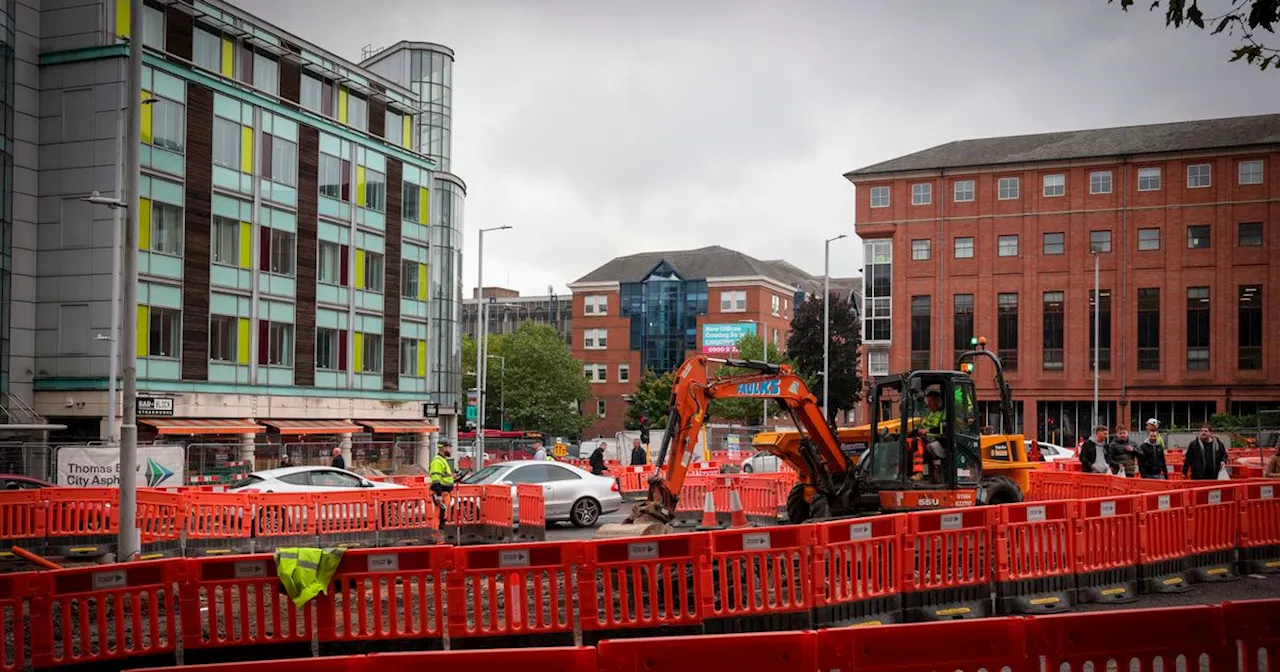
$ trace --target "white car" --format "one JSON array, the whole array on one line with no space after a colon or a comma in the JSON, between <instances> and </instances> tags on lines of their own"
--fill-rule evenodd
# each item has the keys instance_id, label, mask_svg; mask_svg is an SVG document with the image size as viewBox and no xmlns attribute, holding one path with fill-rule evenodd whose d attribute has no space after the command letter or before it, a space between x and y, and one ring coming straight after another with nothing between
<instances>
[{"instance_id":1,"label":"white car","mask_svg":"<svg viewBox=\"0 0 1280 672\"><path fill-rule=\"evenodd\" d=\"M756 453L742 463L741 468L741 473L776 473L780 471L782 467L782 461L778 456L765 451L761 451Z\"/></svg>"},{"instance_id":2,"label":"white car","mask_svg":"<svg viewBox=\"0 0 1280 672\"><path fill-rule=\"evenodd\" d=\"M246 493L319 493L365 489L382 490L405 489L406 486L392 483L375 482L348 471L331 467L305 466L295 466L252 472L230 487L228 491Z\"/></svg>"},{"instance_id":3,"label":"white car","mask_svg":"<svg viewBox=\"0 0 1280 672\"><path fill-rule=\"evenodd\" d=\"M547 461L515 461L490 465L466 477L462 482L468 484L506 484L512 486L513 513L518 516L517 484L536 484L542 487L544 499L544 516L546 522L568 521L577 527L591 527L597 523L601 515L615 512L622 507L622 498L617 481L612 477L597 476L571 465Z\"/></svg>"},{"instance_id":4,"label":"white car","mask_svg":"<svg viewBox=\"0 0 1280 672\"><path fill-rule=\"evenodd\" d=\"M1045 462L1071 461L1077 459L1077 450L1068 448L1054 444L1042 442L1038 442L1038 447L1043 457ZM1032 444L1032 439L1025 439L1026 450L1030 451Z\"/></svg>"}]
</instances>

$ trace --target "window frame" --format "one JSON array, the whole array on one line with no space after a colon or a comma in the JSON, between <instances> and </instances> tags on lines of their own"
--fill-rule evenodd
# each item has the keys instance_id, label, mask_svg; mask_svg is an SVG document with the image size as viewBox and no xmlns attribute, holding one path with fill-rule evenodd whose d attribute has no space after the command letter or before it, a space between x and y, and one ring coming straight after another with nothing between
<instances>
[{"instance_id":1,"label":"window frame","mask_svg":"<svg viewBox=\"0 0 1280 672\"><path fill-rule=\"evenodd\" d=\"M401 263L402 267L401 276L401 299L418 300L418 295L420 287L420 274L419 269L423 264L419 262L402 258Z\"/></svg>"},{"instance_id":2,"label":"window frame","mask_svg":"<svg viewBox=\"0 0 1280 672\"><path fill-rule=\"evenodd\" d=\"M150 246L148 251L169 256L178 257L183 257L184 227L184 208L179 205L152 200L150 205L151 213L151 225ZM168 238L157 234L164 226L161 222L169 219L160 216L160 212L167 212L171 214L176 211L176 217L168 222L174 230ZM172 242L172 249L161 249L160 245L166 240Z\"/></svg>"},{"instance_id":3,"label":"window frame","mask_svg":"<svg viewBox=\"0 0 1280 672\"><path fill-rule=\"evenodd\" d=\"M385 254L364 250L364 256L364 284L361 290L373 293L385 293ZM376 283L370 281L376 279Z\"/></svg>"},{"instance_id":4,"label":"window frame","mask_svg":"<svg viewBox=\"0 0 1280 672\"><path fill-rule=\"evenodd\" d=\"M1239 222L1237 228L1237 247L1263 247L1265 240L1265 230L1263 222ZM1247 237L1250 242L1246 242L1246 236L1245 227L1256 227L1256 242L1251 242L1255 240L1252 234Z\"/></svg>"},{"instance_id":5,"label":"window frame","mask_svg":"<svg viewBox=\"0 0 1280 672\"><path fill-rule=\"evenodd\" d=\"M1017 371L1020 340L1019 325L1020 295L1015 292L1003 292L997 294L997 354L1005 371ZM1012 323L1011 332L1005 329ZM1012 301L1008 301L1007 297L1012 297ZM1012 338L1005 338L1011 333Z\"/></svg>"},{"instance_id":6,"label":"window frame","mask_svg":"<svg viewBox=\"0 0 1280 672\"><path fill-rule=\"evenodd\" d=\"M869 187L869 207L876 209L890 207L891 201L891 190L890 186L878 185Z\"/></svg>"},{"instance_id":7,"label":"window frame","mask_svg":"<svg viewBox=\"0 0 1280 672\"><path fill-rule=\"evenodd\" d=\"M1005 234L997 236L997 253L998 257L1018 257L1020 253L1020 238L1018 234ZM1006 250L1006 242L1012 240L1012 252Z\"/></svg>"},{"instance_id":8,"label":"window frame","mask_svg":"<svg viewBox=\"0 0 1280 672\"><path fill-rule=\"evenodd\" d=\"M214 362L238 364L238 342L239 318L235 316L211 314L209 318L209 361ZM219 352L219 345L225 347L229 352Z\"/></svg>"},{"instance_id":9,"label":"window frame","mask_svg":"<svg viewBox=\"0 0 1280 672\"><path fill-rule=\"evenodd\" d=\"M1137 250L1141 252L1146 251L1160 251L1162 244L1162 229L1159 227L1138 228ZM1143 232L1155 232L1154 247L1149 246L1152 241L1148 240L1144 241Z\"/></svg>"},{"instance_id":10,"label":"window frame","mask_svg":"<svg viewBox=\"0 0 1280 672\"><path fill-rule=\"evenodd\" d=\"M343 245L327 240L317 240L317 267L316 282L336 286L342 286ZM325 260L332 256L332 280L328 279L326 271L329 270ZM333 254L326 254L326 250L332 248Z\"/></svg>"},{"instance_id":11,"label":"window frame","mask_svg":"<svg viewBox=\"0 0 1280 672\"><path fill-rule=\"evenodd\" d=\"M182 310L152 306L147 306L148 310L148 340L147 359L181 360ZM171 352L165 355L162 351L157 353L155 347L157 343L155 335L156 324L165 321L157 318L172 318L171 332L168 339ZM161 329L160 339L164 341L163 325Z\"/></svg>"},{"instance_id":12,"label":"window frame","mask_svg":"<svg viewBox=\"0 0 1280 672\"><path fill-rule=\"evenodd\" d=\"M296 277L297 269L297 257L296 253L297 235L291 232L266 226L269 231L269 260L267 272L276 275L287 277Z\"/></svg>"},{"instance_id":13,"label":"window frame","mask_svg":"<svg viewBox=\"0 0 1280 672\"><path fill-rule=\"evenodd\" d=\"M418 339L401 337L400 342L399 375L406 377L419 377L417 371L417 356L419 348L423 347L423 342Z\"/></svg>"},{"instance_id":14,"label":"window frame","mask_svg":"<svg viewBox=\"0 0 1280 672\"><path fill-rule=\"evenodd\" d=\"M1206 286L1193 286L1186 289L1186 309L1184 315L1186 330L1185 337L1186 371L1206 372L1211 370L1212 326L1212 296L1210 288Z\"/></svg>"},{"instance_id":15,"label":"window frame","mask_svg":"<svg viewBox=\"0 0 1280 672\"><path fill-rule=\"evenodd\" d=\"M1020 177L1012 176L1014 177L1000 177L997 181L997 198L1002 201L1013 200L1018 200L1020 197ZM1011 186L1012 190L1007 190L1005 186Z\"/></svg>"},{"instance_id":16,"label":"window frame","mask_svg":"<svg viewBox=\"0 0 1280 672\"><path fill-rule=\"evenodd\" d=\"M1135 345L1137 349L1137 370L1141 372L1159 371L1161 362L1161 333L1162 329L1161 314L1161 288L1141 288L1137 289L1136 304L1136 325ZM1154 343L1154 345L1144 345L1144 343Z\"/></svg>"},{"instance_id":17,"label":"window frame","mask_svg":"<svg viewBox=\"0 0 1280 672\"><path fill-rule=\"evenodd\" d=\"M1044 232L1042 235L1042 256L1056 256L1065 254L1066 244L1065 232ZM1050 243L1049 236L1056 236L1060 238L1057 243ZM1051 245L1055 246L1058 251L1051 251Z\"/></svg>"},{"instance_id":18,"label":"window frame","mask_svg":"<svg viewBox=\"0 0 1280 672\"><path fill-rule=\"evenodd\" d=\"M889 373L889 352L881 349L876 349L868 351L868 375L875 377L887 376ZM877 358L882 360L881 364L877 365Z\"/></svg>"},{"instance_id":19,"label":"window frame","mask_svg":"<svg viewBox=\"0 0 1280 672\"><path fill-rule=\"evenodd\" d=\"M618 364L618 382L622 383L626 383L630 382L629 368L629 364Z\"/></svg>"},{"instance_id":20,"label":"window frame","mask_svg":"<svg viewBox=\"0 0 1280 672\"><path fill-rule=\"evenodd\" d=\"M295 325L290 323L271 321L267 321L267 341L265 345L267 353L265 366L279 368L292 368L294 363L296 354ZM263 343L258 347L264 347Z\"/></svg>"},{"instance_id":21,"label":"window frame","mask_svg":"<svg viewBox=\"0 0 1280 672\"><path fill-rule=\"evenodd\" d=\"M215 115L213 123L213 139L211 152L213 165L237 172L241 172L242 126L237 122ZM231 152L235 155L229 158L221 154ZM234 144L234 153L230 150Z\"/></svg>"},{"instance_id":22,"label":"window frame","mask_svg":"<svg viewBox=\"0 0 1280 672\"><path fill-rule=\"evenodd\" d=\"M1264 289L1262 284L1237 285L1237 369L1241 371L1262 371L1265 367L1265 342L1264 305L1262 297Z\"/></svg>"},{"instance_id":23,"label":"window frame","mask_svg":"<svg viewBox=\"0 0 1280 672\"><path fill-rule=\"evenodd\" d=\"M1065 371L1065 317L1066 313L1065 298L1065 291L1056 290L1042 292L1042 370L1049 371ZM1057 311L1051 313L1049 309L1051 305L1056 303L1058 307ZM1050 361L1050 353L1056 353L1057 357L1054 361ZM1051 315L1056 316L1056 324L1050 324Z\"/></svg>"},{"instance_id":24,"label":"window frame","mask_svg":"<svg viewBox=\"0 0 1280 672\"><path fill-rule=\"evenodd\" d=\"M206 26L196 21L193 27L192 46L192 62L199 67L212 72L220 74L222 41L221 31ZM213 60L209 63L203 62L203 57L210 56L208 47L212 47ZM211 44L208 40L212 40Z\"/></svg>"},{"instance_id":25,"label":"window frame","mask_svg":"<svg viewBox=\"0 0 1280 672\"><path fill-rule=\"evenodd\" d=\"M1212 184L1212 163L1199 163L1197 164L1188 164L1186 172L1187 178L1187 189L1211 188ZM1203 177L1203 184L1193 183L1193 179L1198 183ZM1199 169L1204 169L1202 173Z\"/></svg>"},{"instance_id":26,"label":"window frame","mask_svg":"<svg viewBox=\"0 0 1280 672\"><path fill-rule=\"evenodd\" d=\"M720 313L739 313L746 312L747 308L747 292L744 290L722 290L720 293ZM726 301L730 303L726 309Z\"/></svg>"},{"instance_id":27,"label":"window frame","mask_svg":"<svg viewBox=\"0 0 1280 672\"><path fill-rule=\"evenodd\" d=\"M1113 232L1108 228L1103 230L1090 230L1089 235L1090 251L1105 254L1111 253L1113 248ZM1095 238L1105 236L1105 240L1100 241Z\"/></svg>"},{"instance_id":28,"label":"window frame","mask_svg":"<svg viewBox=\"0 0 1280 672\"><path fill-rule=\"evenodd\" d=\"M1110 170L1090 171L1090 182L1089 191L1090 195L1107 195L1113 193L1114 186L1113 181L1113 172Z\"/></svg>"},{"instance_id":29,"label":"window frame","mask_svg":"<svg viewBox=\"0 0 1280 672\"><path fill-rule=\"evenodd\" d=\"M911 204L914 206L923 206L932 204L932 183L925 182L923 183L915 183L911 185Z\"/></svg>"},{"instance_id":30,"label":"window frame","mask_svg":"<svg viewBox=\"0 0 1280 672\"><path fill-rule=\"evenodd\" d=\"M959 236L953 239L953 258L958 259L972 259L975 255L975 238L971 236ZM967 249L967 254L962 254L962 249ZM967 244L962 245L962 241L967 241Z\"/></svg>"},{"instance_id":31,"label":"window frame","mask_svg":"<svg viewBox=\"0 0 1280 672\"><path fill-rule=\"evenodd\" d=\"M1207 224L1196 224L1194 225L1187 225L1187 249L1197 250L1212 249L1212 233L1211 226ZM1204 240L1204 245L1198 245L1192 244L1198 240ZM1203 236L1197 236L1194 232L1203 229Z\"/></svg>"},{"instance_id":32,"label":"window frame","mask_svg":"<svg viewBox=\"0 0 1280 672\"><path fill-rule=\"evenodd\" d=\"M971 179L966 180L956 180L953 184L953 199L955 203L970 202L976 201L976 181ZM967 198L961 198L962 193L967 194Z\"/></svg>"},{"instance_id":33,"label":"window frame","mask_svg":"<svg viewBox=\"0 0 1280 672\"><path fill-rule=\"evenodd\" d=\"M1137 191L1144 192L1158 191L1162 189L1162 169L1159 167L1140 167L1138 170L1138 184ZM1149 186L1152 179L1151 175L1143 175L1148 172L1154 172L1154 186ZM1148 181L1148 187L1143 187L1144 179Z\"/></svg>"},{"instance_id":34,"label":"window frame","mask_svg":"<svg viewBox=\"0 0 1280 672\"><path fill-rule=\"evenodd\" d=\"M381 374L383 367L383 357L384 339L382 334L368 333L362 333L361 338L362 357L360 370L355 373L362 374Z\"/></svg>"},{"instance_id":35,"label":"window frame","mask_svg":"<svg viewBox=\"0 0 1280 672\"><path fill-rule=\"evenodd\" d=\"M153 94L154 102L149 105L151 109L151 146L185 156L186 122L186 107L183 103L161 96Z\"/></svg>"},{"instance_id":36,"label":"window frame","mask_svg":"<svg viewBox=\"0 0 1280 672\"><path fill-rule=\"evenodd\" d=\"M1260 185L1265 183L1265 161L1258 159L1246 159L1238 162L1237 177L1239 187L1240 186ZM1246 181L1246 166L1257 166L1257 180ZM1253 171L1249 171L1248 175L1254 175Z\"/></svg>"},{"instance_id":37,"label":"window frame","mask_svg":"<svg viewBox=\"0 0 1280 672\"><path fill-rule=\"evenodd\" d=\"M915 239L911 240L911 261L927 261L931 259L931 239ZM923 247L919 247L922 243Z\"/></svg>"},{"instance_id":38,"label":"window frame","mask_svg":"<svg viewBox=\"0 0 1280 672\"><path fill-rule=\"evenodd\" d=\"M1042 176L1042 196L1048 198L1065 197L1065 174L1059 173L1054 174L1047 174Z\"/></svg>"},{"instance_id":39,"label":"window frame","mask_svg":"<svg viewBox=\"0 0 1280 672\"><path fill-rule=\"evenodd\" d=\"M326 327L316 327L315 369L326 371L342 371L341 367L342 361L340 350L342 342L339 329ZM332 358L332 366L327 366L328 362L320 361L325 349ZM326 347L322 347L322 339L327 340L331 337L332 341Z\"/></svg>"}]
</instances>

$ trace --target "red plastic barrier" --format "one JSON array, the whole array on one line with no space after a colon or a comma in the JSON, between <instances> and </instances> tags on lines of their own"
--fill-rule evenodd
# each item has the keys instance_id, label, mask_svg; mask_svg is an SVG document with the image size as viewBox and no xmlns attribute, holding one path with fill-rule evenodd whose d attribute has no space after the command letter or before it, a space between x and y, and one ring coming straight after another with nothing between
<instances>
[{"instance_id":1,"label":"red plastic barrier","mask_svg":"<svg viewBox=\"0 0 1280 672\"><path fill-rule=\"evenodd\" d=\"M180 581L184 560L176 559L61 570L44 574L40 593L47 601L39 613L33 613L31 621L32 659L36 669L73 664L103 664L107 661L129 658L171 655L177 644L175 586Z\"/></svg>"},{"instance_id":2,"label":"red plastic barrier","mask_svg":"<svg viewBox=\"0 0 1280 672\"><path fill-rule=\"evenodd\" d=\"M430 544L438 541L439 511L427 488L417 487L400 490L389 490L378 493L374 498L375 519L380 545L384 546L402 544Z\"/></svg>"},{"instance_id":3,"label":"red plastic barrier","mask_svg":"<svg viewBox=\"0 0 1280 672\"><path fill-rule=\"evenodd\" d=\"M47 533L52 544L55 536L77 538L111 536L118 535L118 488L45 488L40 491L48 506Z\"/></svg>"},{"instance_id":4,"label":"red plastic barrier","mask_svg":"<svg viewBox=\"0 0 1280 672\"><path fill-rule=\"evenodd\" d=\"M319 595L316 602L319 640L326 654L352 643L387 640L415 640L415 646L441 646L444 637L446 589L444 573L452 568L453 548L445 546L396 549L361 549L346 552L326 594Z\"/></svg>"},{"instance_id":5,"label":"red plastic barrier","mask_svg":"<svg viewBox=\"0 0 1280 672\"><path fill-rule=\"evenodd\" d=\"M749 518L756 522L764 524L772 524L777 522L780 504L777 498L777 491L774 479L766 477L747 476L738 480L740 496L744 511Z\"/></svg>"},{"instance_id":6,"label":"red plastic barrier","mask_svg":"<svg viewBox=\"0 0 1280 672\"><path fill-rule=\"evenodd\" d=\"M818 670L856 670L860 672L896 672L932 670L1008 670L1012 672L1033 672L1039 669L1027 647L1023 619L999 618L941 623L898 625L874 628L828 629L817 632Z\"/></svg>"},{"instance_id":7,"label":"red plastic barrier","mask_svg":"<svg viewBox=\"0 0 1280 672\"><path fill-rule=\"evenodd\" d=\"M1235 668L1235 657L1225 644L1221 607L1215 606L1189 607L1056 615L1027 620L1027 630L1033 651L1043 657L1045 670L1109 670L1109 661L1114 661L1120 670L1128 670L1135 659L1141 670L1159 669L1154 662L1157 657L1162 658L1164 670L1226 670Z\"/></svg>"},{"instance_id":8,"label":"red plastic barrier","mask_svg":"<svg viewBox=\"0 0 1280 672\"><path fill-rule=\"evenodd\" d=\"M181 494L142 489L137 492L137 503L136 518L143 550L138 559L145 560L158 558L178 549L185 522L186 505Z\"/></svg>"},{"instance_id":9,"label":"red plastic barrier","mask_svg":"<svg viewBox=\"0 0 1280 672\"><path fill-rule=\"evenodd\" d=\"M817 669L817 650L814 632L778 632L770 633L690 637L670 637L633 640L613 640L601 642L596 651L599 672L704 672L709 669L733 670L737 672L812 672Z\"/></svg>"},{"instance_id":10,"label":"red plastic barrier","mask_svg":"<svg viewBox=\"0 0 1280 672\"><path fill-rule=\"evenodd\" d=\"M1223 580L1235 577L1235 550L1239 537L1240 525L1242 485L1215 485L1196 487L1188 491L1191 567L1194 579L1201 581Z\"/></svg>"},{"instance_id":11,"label":"red plastic barrier","mask_svg":"<svg viewBox=\"0 0 1280 672\"><path fill-rule=\"evenodd\" d=\"M248 495L231 493L203 492L187 492L182 495L187 508L185 518L187 555L222 554L237 552L251 551L252 511Z\"/></svg>"},{"instance_id":12,"label":"red plastic barrier","mask_svg":"<svg viewBox=\"0 0 1280 672\"><path fill-rule=\"evenodd\" d=\"M1033 501L1071 500L1079 499L1079 482L1075 474L1067 472L1040 470L1030 472L1031 490L1026 499Z\"/></svg>"},{"instance_id":13,"label":"red plastic barrier","mask_svg":"<svg viewBox=\"0 0 1280 672\"><path fill-rule=\"evenodd\" d=\"M1075 498L1082 499L1091 499L1124 494L1122 481L1128 480L1114 475L1085 473L1071 475L1077 482L1077 488Z\"/></svg>"},{"instance_id":14,"label":"red plastic barrier","mask_svg":"<svg viewBox=\"0 0 1280 672\"><path fill-rule=\"evenodd\" d=\"M920 512L909 515L909 535L904 539L905 574L904 587L906 612L911 620L931 620L988 616L990 586L994 576L992 551L994 543L993 535L999 510L994 507L978 507L969 509Z\"/></svg>"},{"instance_id":15,"label":"red plastic barrier","mask_svg":"<svg viewBox=\"0 0 1280 672\"><path fill-rule=\"evenodd\" d=\"M267 661L253 661L188 665L177 667L133 668L131 672L260 672L265 665L295 672L364 672L371 669L371 657L360 655L317 658L274 659Z\"/></svg>"},{"instance_id":16,"label":"red plastic barrier","mask_svg":"<svg viewBox=\"0 0 1280 672\"><path fill-rule=\"evenodd\" d=\"M636 495L648 492L648 480L654 474L654 469L650 466L629 466L619 468L618 477L620 490L625 495Z\"/></svg>"},{"instance_id":17,"label":"red plastic barrier","mask_svg":"<svg viewBox=\"0 0 1280 672\"><path fill-rule=\"evenodd\" d=\"M811 610L815 602L812 583L813 548L816 542L816 527L808 525L724 530L711 533L710 580L702 588L704 596L714 598L704 611L708 632L778 629L784 623L792 628L811 627Z\"/></svg>"},{"instance_id":18,"label":"red plastic barrier","mask_svg":"<svg viewBox=\"0 0 1280 672\"><path fill-rule=\"evenodd\" d=\"M181 596L184 653L186 661L223 660L233 651L246 655L255 655L253 650L265 647L276 657L309 656L314 625L311 607L298 608L288 599L278 578L273 558L269 553L251 556L198 558L187 559L187 581Z\"/></svg>"},{"instance_id":19,"label":"red plastic barrier","mask_svg":"<svg viewBox=\"0 0 1280 672\"><path fill-rule=\"evenodd\" d=\"M1077 510L1075 502L1055 501L1039 503L1012 504L999 507L996 553L997 600L1002 613L1021 614L1054 613L1071 607L1073 585L1071 579L1075 572L1075 517Z\"/></svg>"},{"instance_id":20,"label":"red plastic barrier","mask_svg":"<svg viewBox=\"0 0 1280 672\"><path fill-rule=\"evenodd\" d=\"M1275 665L1276 656L1280 649L1280 601L1274 600L1254 600L1224 603L1222 607L1224 624L1229 643L1239 641L1241 667L1239 672L1265 672Z\"/></svg>"},{"instance_id":21,"label":"red plastic barrier","mask_svg":"<svg viewBox=\"0 0 1280 672\"><path fill-rule=\"evenodd\" d=\"M48 507L40 491L35 490L0 492L0 539L7 544L23 545L23 540L30 539L44 541L46 534L46 526L48 514ZM9 548L0 548L2 554L7 554Z\"/></svg>"},{"instance_id":22,"label":"red plastic barrier","mask_svg":"<svg viewBox=\"0 0 1280 672\"><path fill-rule=\"evenodd\" d=\"M314 544L317 531L316 494L265 493L248 495L254 514L255 551L270 551L279 546L309 545Z\"/></svg>"},{"instance_id":23,"label":"red plastic barrier","mask_svg":"<svg viewBox=\"0 0 1280 672\"><path fill-rule=\"evenodd\" d=\"M684 631L701 632L705 604L708 600L702 583L703 561L711 549L708 535L696 533L613 540L599 540L586 544L584 563L578 567L579 606L584 643L593 643L611 636L637 636L641 631L662 629L669 634Z\"/></svg>"},{"instance_id":24,"label":"red plastic barrier","mask_svg":"<svg viewBox=\"0 0 1280 672\"><path fill-rule=\"evenodd\" d=\"M1251 573L1272 573L1280 571L1280 501L1277 497L1277 482L1252 482L1244 485L1242 506L1241 531L1239 543L1241 559Z\"/></svg>"},{"instance_id":25,"label":"red plastic barrier","mask_svg":"<svg viewBox=\"0 0 1280 672\"><path fill-rule=\"evenodd\" d=\"M471 485L457 485L453 491L449 493L446 520L446 525L452 526L459 525L480 525L482 521L483 499L483 486Z\"/></svg>"},{"instance_id":26,"label":"red plastic barrier","mask_svg":"<svg viewBox=\"0 0 1280 672\"><path fill-rule=\"evenodd\" d=\"M1181 590L1187 582L1185 567L1186 559L1190 552L1188 522L1188 493L1180 490L1145 494L1138 497L1138 520L1139 542L1138 556L1139 574L1148 592L1167 592Z\"/></svg>"},{"instance_id":27,"label":"red plastic barrier","mask_svg":"<svg viewBox=\"0 0 1280 672\"><path fill-rule=\"evenodd\" d=\"M572 641L574 613L572 582L575 564L582 563L583 549L581 542L534 544L506 544L498 546L459 547L455 551L455 568L448 576L449 635L455 646L470 648L517 635L540 635L540 641L549 645ZM460 640L476 640L469 644Z\"/></svg>"},{"instance_id":28,"label":"red plastic barrier","mask_svg":"<svg viewBox=\"0 0 1280 672\"><path fill-rule=\"evenodd\" d=\"M504 485L484 485L483 489L481 522L494 530L495 534L502 534L502 538L509 538L514 523L512 493L510 486Z\"/></svg>"},{"instance_id":29,"label":"red plastic barrier","mask_svg":"<svg viewBox=\"0 0 1280 672\"><path fill-rule=\"evenodd\" d=\"M1137 521L1138 499L1134 497L1114 497L1084 500L1078 503L1076 555L1077 587L1082 600L1094 602L1121 602L1137 599Z\"/></svg>"},{"instance_id":30,"label":"red plastic barrier","mask_svg":"<svg viewBox=\"0 0 1280 672\"><path fill-rule=\"evenodd\" d=\"M362 491L343 491L315 494L316 534L321 535L367 536L370 543L377 528L377 511L373 493ZM321 540L322 545L331 545L325 540ZM352 539L341 540L350 544Z\"/></svg>"},{"instance_id":31,"label":"red plastic barrier","mask_svg":"<svg viewBox=\"0 0 1280 672\"><path fill-rule=\"evenodd\" d=\"M545 503L541 487L535 484L520 484L516 485L519 519L520 527L545 528Z\"/></svg>"},{"instance_id":32,"label":"red plastic barrier","mask_svg":"<svg viewBox=\"0 0 1280 672\"><path fill-rule=\"evenodd\" d=\"M23 623L24 613L33 613L33 598L41 593L42 575L34 572L16 574L0 575L0 619L10 626L5 628L0 638L0 670L7 672L25 670L27 661L27 647L24 641L25 628L16 625Z\"/></svg>"},{"instance_id":33,"label":"red plastic barrier","mask_svg":"<svg viewBox=\"0 0 1280 672\"><path fill-rule=\"evenodd\" d=\"M479 672L596 672L596 649L590 648L561 647L557 648L535 648L499 649L480 651L443 651L388 653L374 653L367 657L367 669L371 672L422 672L426 670L471 670ZM356 668L343 668L349 671Z\"/></svg>"},{"instance_id":34,"label":"red plastic barrier","mask_svg":"<svg viewBox=\"0 0 1280 672\"><path fill-rule=\"evenodd\" d=\"M901 609L902 551L902 536L907 528L907 517L903 515L888 515L855 520L834 521L815 525L819 546L815 549L814 580L816 625L878 624L895 621Z\"/></svg>"}]
</instances>

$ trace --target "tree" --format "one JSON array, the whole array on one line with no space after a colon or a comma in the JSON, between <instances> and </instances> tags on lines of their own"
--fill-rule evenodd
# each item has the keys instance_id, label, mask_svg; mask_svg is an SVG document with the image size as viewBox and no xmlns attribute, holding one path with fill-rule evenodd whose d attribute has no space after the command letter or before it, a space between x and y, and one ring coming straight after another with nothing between
<instances>
[{"instance_id":1,"label":"tree","mask_svg":"<svg viewBox=\"0 0 1280 672\"><path fill-rule=\"evenodd\" d=\"M1206 16L1199 6L1198 0L1163 0L1155 0L1148 8L1152 11L1163 7L1166 25L1176 29L1188 24L1203 30L1213 25L1211 34L1216 35L1225 32L1233 37L1239 33L1240 45L1232 50L1232 62L1243 60L1264 70L1273 66L1280 68L1280 48L1268 45L1258 40L1257 33L1259 28L1273 34L1275 24L1280 22L1280 0L1231 0L1225 3L1228 7L1222 14ZM1136 0L1120 0L1119 5L1126 12Z\"/></svg>"},{"instance_id":2,"label":"tree","mask_svg":"<svg viewBox=\"0 0 1280 672\"><path fill-rule=\"evenodd\" d=\"M506 413L514 428L543 431L553 435L577 436L595 419L585 417L577 410L590 393L590 385L583 374L583 364L572 357L570 349L561 336L551 327L525 321L516 332L502 336L501 351L506 360ZM491 391L494 371L490 368L490 387Z\"/></svg>"},{"instance_id":3,"label":"tree","mask_svg":"<svg viewBox=\"0 0 1280 672\"><path fill-rule=\"evenodd\" d=\"M752 426L759 425L762 413L762 404L761 399L743 398L719 399L712 402L710 412L712 420L725 421L737 424ZM737 358L757 361L762 360L764 340L755 334L749 334L742 337L737 344L739 352ZM768 363L788 363L773 343L768 343ZM754 373L751 370L725 366L716 372L716 376L743 375ZM773 404L770 411L778 411L777 407Z\"/></svg>"},{"instance_id":4,"label":"tree","mask_svg":"<svg viewBox=\"0 0 1280 672\"><path fill-rule=\"evenodd\" d=\"M491 429L502 428L502 400L510 401L503 388L505 382L502 370L503 345L504 339L503 335L490 334L488 338L488 369L486 389L485 427ZM463 390L468 394L476 389L476 353L479 342L469 335L464 335L462 360L463 370Z\"/></svg>"},{"instance_id":5,"label":"tree","mask_svg":"<svg viewBox=\"0 0 1280 672\"><path fill-rule=\"evenodd\" d=\"M831 402L828 406L828 421L833 423L837 410L851 411L860 398L862 385L858 370L858 350L861 343L859 322L848 299L832 292L829 303L830 325L830 346L829 350L830 374L829 386ZM811 297L795 308L791 332L787 344L787 355L821 403L823 359L823 302L821 297Z\"/></svg>"},{"instance_id":6,"label":"tree","mask_svg":"<svg viewBox=\"0 0 1280 672\"><path fill-rule=\"evenodd\" d=\"M667 419L675 373L658 374L648 369L637 382L637 386L631 402L628 406L626 419L624 425L627 430L638 430L642 425L640 419L643 415L645 420L644 424L651 428L665 428Z\"/></svg>"}]
</instances>

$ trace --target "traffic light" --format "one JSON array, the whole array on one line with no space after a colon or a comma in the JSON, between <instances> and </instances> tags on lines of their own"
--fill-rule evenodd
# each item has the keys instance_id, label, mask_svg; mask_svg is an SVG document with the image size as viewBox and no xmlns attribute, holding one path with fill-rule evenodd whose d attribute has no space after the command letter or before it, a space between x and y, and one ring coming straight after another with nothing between
<instances>
[{"instance_id":1,"label":"traffic light","mask_svg":"<svg viewBox=\"0 0 1280 672\"><path fill-rule=\"evenodd\" d=\"M978 338L976 337L971 337L970 342L971 346L975 346L978 345Z\"/></svg>"},{"instance_id":2,"label":"traffic light","mask_svg":"<svg viewBox=\"0 0 1280 672\"><path fill-rule=\"evenodd\" d=\"M642 424L640 430L640 440L643 445L648 445L650 440L649 431L648 427Z\"/></svg>"}]
</instances>

